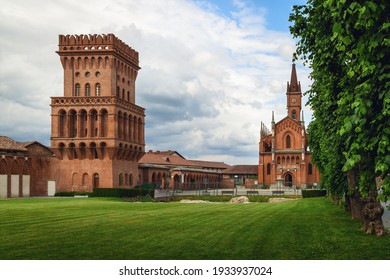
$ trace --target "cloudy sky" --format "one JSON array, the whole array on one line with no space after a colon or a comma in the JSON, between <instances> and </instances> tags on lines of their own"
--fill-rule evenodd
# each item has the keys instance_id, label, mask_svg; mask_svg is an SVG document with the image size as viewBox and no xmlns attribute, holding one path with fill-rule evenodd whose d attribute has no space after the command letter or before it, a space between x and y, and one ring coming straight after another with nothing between
<instances>
[{"instance_id":1,"label":"cloudy sky","mask_svg":"<svg viewBox=\"0 0 390 280\"><path fill-rule=\"evenodd\" d=\"M304 0L85 0L38 0L2 0L0 12L0 135L6 135L18 141L36 140L50 146L50 96L63 96L63 82L62 67L58 56L55 52L58 48L58 34L88 34L113 33L140 53L140 69L136 84L136 104L146 109L146 150L176 150L188 159L223 161L229 164L257 164L260 121L264 121L269 128L273 109L277 121L286 116L286 82L290 79L292 56L296 45L288 30L288 17L293 4L303 4ZM297 62L298 77L304 91L309 87L308 70ZM309 108L305 107L305 121L310 120L311 114Z\"/></svg>"}]
</instances>

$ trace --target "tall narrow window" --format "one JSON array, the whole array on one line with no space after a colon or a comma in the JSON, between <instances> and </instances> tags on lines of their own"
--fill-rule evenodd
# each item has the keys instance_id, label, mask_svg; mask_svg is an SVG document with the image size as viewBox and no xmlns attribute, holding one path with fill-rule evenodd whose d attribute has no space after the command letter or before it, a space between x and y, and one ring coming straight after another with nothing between
<instances>
[{"instance_id":1,"label":"tall narrow window","mask_svg":"<svg viewBox=\"0 0 390 280\"><path fill-rule=\"evenodd\" d=\"M59 135L60 137L64 137L65 135L66 119L66 112L62 110L61 111L59 115Z\"/></svg>"},{"instance_id":2,"label":"tall narrow window","mask_svg":"<svg viewBox=\"0 0 390 280\"><path fill-rule=\"evenodd\" d=\"M96 86L95 90L95 94L96 96L100 96L101 88L101 87L100 83L97 83Z\"/></svg>"},{"instance_id":3,"label":"tall narrow window","mask_svg":"<svg viewBox=\"0 0 390 280\"><path fill-rule=\"evenodd\" d=\"M287 149L291 148L291 139L290 135L287 135L286 138L286 147Z\"/></svg>"},{"instance_id":4,"label":"tall narrow window","mask_svg":"<svg viewBox=\"0 0 390 280\"><path fill-rule=\"evenodd\" d=\"M80 96L80 84L77 83L75 86L75 96Z\"/></svg>"},{"instance_id":5,"label":"tall narrow window","mask_svg":"<svg viewBox=\"0 0 390 280\"><path fill-rule=\"evenodd\" d=\"M88 84L86 84L85 87L85 96L90 96L91 94L91 86Z\"/></svg>"},{"instance_id":6,"label":"tall narrow window","mask_svg":"<svg viewBox=\"0 0 390 280\"><path fill-rule=\"evenodd\" d=\"M308 174L311 175L312 175L312 165L310 162L308 165Z\"/></svg>"},{"instance_id":7,"label":"tall narrow window","mask_svg":"<svg viewBox=\"0 0 390 280\"><path fill-rule=\"evenodd\" d=\"M271 173L271 166L269 162L267 165L267 175L270 175Z\"/></svg>"}]
</instances>

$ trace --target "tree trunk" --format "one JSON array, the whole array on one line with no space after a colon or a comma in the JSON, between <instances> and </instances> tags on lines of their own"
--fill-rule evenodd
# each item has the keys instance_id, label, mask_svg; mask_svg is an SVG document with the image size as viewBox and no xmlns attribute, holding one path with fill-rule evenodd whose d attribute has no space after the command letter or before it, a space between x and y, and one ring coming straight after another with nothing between
<instances>
[{"instance_id":1,"label":"tree trunk","mask_svg":"<svg viewBox=\"0 0 390 280\"><path fill-rule=\"evenodd\" d=\"M359 220L363 221L364 224L362 230L367 234L376 234L377 236L381 236L385 235L385 231L383 223L382 218L384 211L383 207L377 199L377 195L376 186L371 189L367 197L361 197L357 187L355 171L356 170L352 169L347 172L348 187L350 195L350 207L351 211L352 219Z\"/></svg>"},{"instance_id":2,"label":"tree trunk","mask_svg":"<svg viewBox=\"0 0 390 280\"><path fill-rule=\"evenodd\" d=\"M349 194L350 192L349 199L349 206L351 211L352 219L357 220L364 221L364 218L362 212L362 205L359 192L358 191L356 182L355 171L356 170L352 169L348 171L347 170L347 175Z\"/></svg>"},{"instance_id":3,"label":"tree trunk","mask_svg":"<svg viewBox=\"0 0 390 280\"><path fill-rule=\"evenodd\" d=\"M351 203L350 196L347 190L345 193L345 206L344 204L345 209L347 212L351 212Z\"/></svg>"},{"instance_id":4,"label":"tree trunk","mask_svg":"<svg viewBox=\"0 0 390 280\"><path fill-rule=\"evenodd\" d=\"M382 216L384 212L384 209L381 204L377 199L377 193L375 185L370 191L368 196L361 199L363 207L363 211L362 213L364 218L364 222L363 229L366 234L376 234L377 236L381 236L385 235L385 231L382 219Z\"/></svg>"}]
</instances>

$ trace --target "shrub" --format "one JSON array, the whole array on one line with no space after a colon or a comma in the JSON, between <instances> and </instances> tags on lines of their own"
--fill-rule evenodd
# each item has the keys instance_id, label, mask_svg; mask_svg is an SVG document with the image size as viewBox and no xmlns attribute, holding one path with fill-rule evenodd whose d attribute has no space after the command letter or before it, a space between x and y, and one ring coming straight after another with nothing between
<instances>
[{"instance_id":1,"label":"shrub","mask_svg":"<svg viewBox=\"0 0 390 280\"><path fill-rule=\"evenodd\" d=\"M326 196L327 193L326 190L315 190L312 189L308 190L302 190L302 197L305 198L318 197L322 197Z\"/></svg>"},{"instance_id":2,"label":"shrub","mask_svg":"<svg viewBox=\"0 0 390 280\"><path fill-rule=\"evenodd\" d=\"M60 197L73 197L77 195L86 195L91 196L92 193L88 192L58 192L53 196Z\"/></svg>"},{"instance_id":3,"label":"shrub","mask_svg":"<svg viewBox=\"0 0 390 280\"><path fill-rule=\"evenodd\" d=\"M126 197L127 198L141 196L147 196L154 197L154 190L133 189L115 188L95 188L93 191L92 196L97 197L118 197L122 198Z\"/></svg>"}]
</instances>

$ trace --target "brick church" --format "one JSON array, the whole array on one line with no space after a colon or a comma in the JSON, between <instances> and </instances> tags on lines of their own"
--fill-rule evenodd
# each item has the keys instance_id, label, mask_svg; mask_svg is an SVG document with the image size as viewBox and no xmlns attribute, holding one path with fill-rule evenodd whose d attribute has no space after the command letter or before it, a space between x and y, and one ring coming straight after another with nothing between
<instances>
[{"instance_id":1,"label":"brick church","mask_svg":"<svg viewBox=\"0 0 390 280\"><path fill-rule=\"evenodd\" d=\"M320 182L319 172L317 168L311 161L311 153L308 149L308 136L306 132L305 127L302 109L302 95L300 82L298 81L295 64L292 67L290 82L287 82L287 89L286 93L287 101L287 116L278 122L275 122L273 111L272 114L271 131L261 122L260 134L259 151L258 180L260 184L269 187L281 186L303 188L315 186Z\"/></svg>"}]
</instances>

